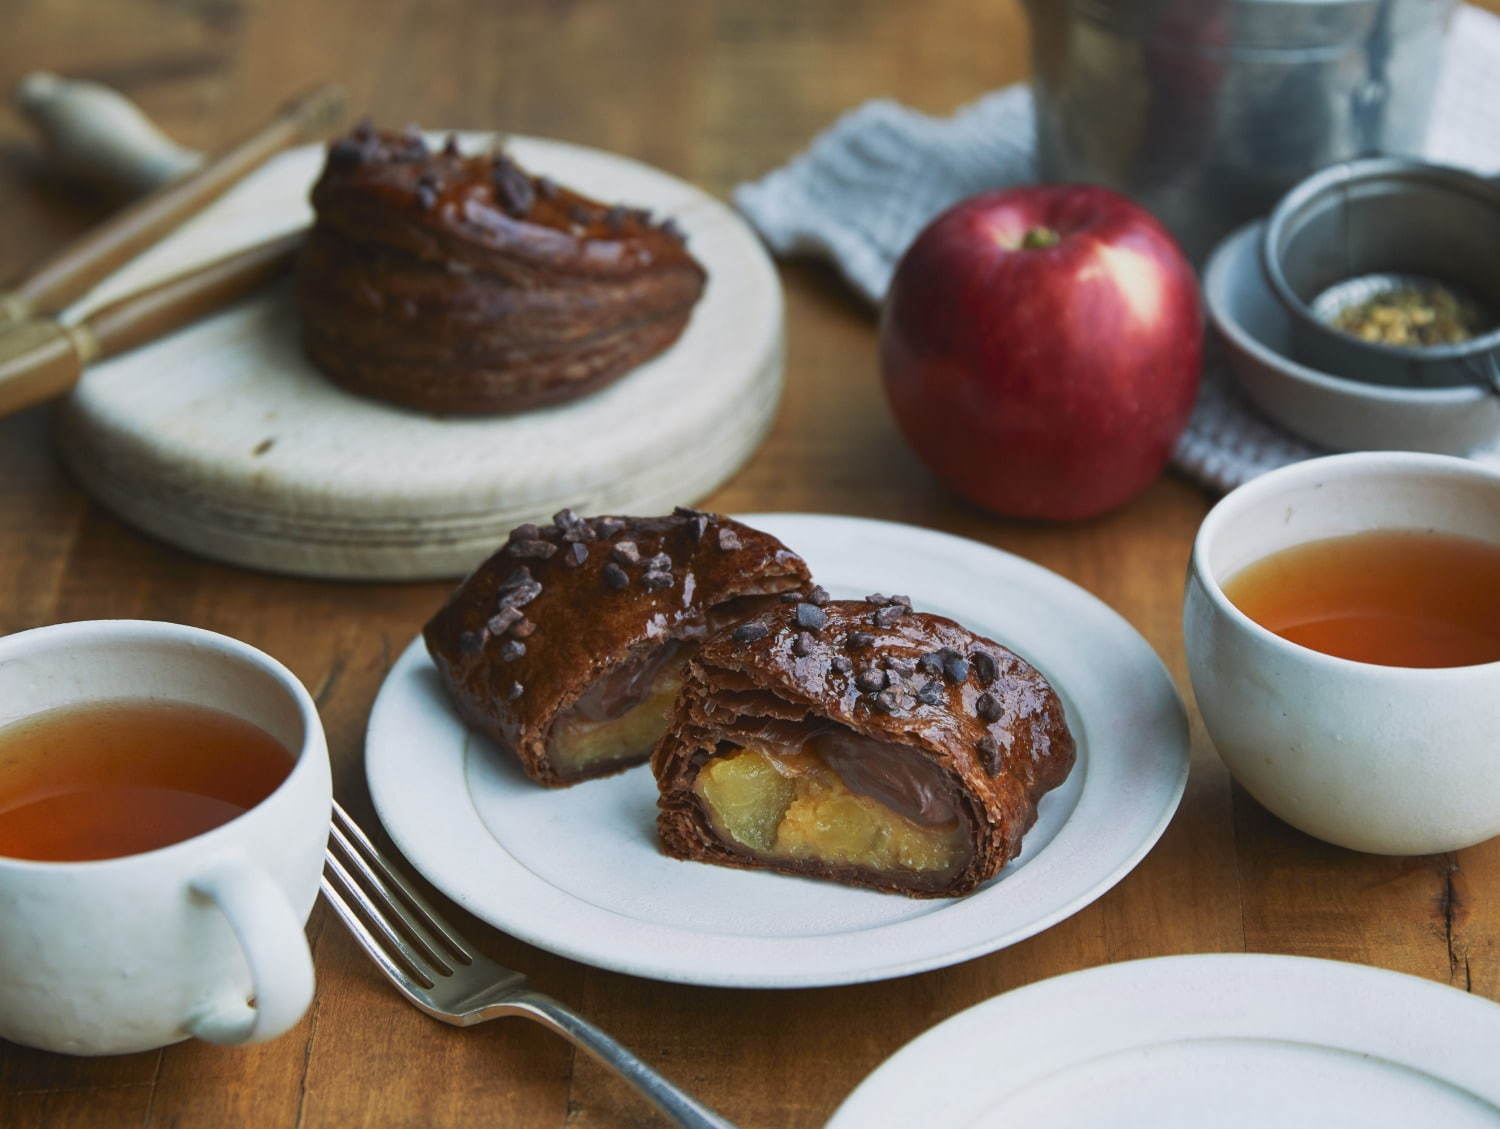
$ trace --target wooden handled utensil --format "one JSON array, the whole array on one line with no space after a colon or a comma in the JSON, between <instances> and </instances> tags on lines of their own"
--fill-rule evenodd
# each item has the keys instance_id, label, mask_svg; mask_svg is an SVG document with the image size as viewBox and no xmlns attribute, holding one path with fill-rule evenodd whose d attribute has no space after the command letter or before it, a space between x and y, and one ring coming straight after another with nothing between
<instances>
[{"instance_id":1,"label":"wooden handled utensil","mask_svg":"<svg viewBox=\"0 0 1500 1129\"><path fill-rule=\"evenodd\" d=\"M289 267L305 232L297 231L243 250L114 301L73 325L49 318L35 318L0 331L0 417L59 395L73 387L89 362L123 352L192 321L253 291Z\"/></svg>"},{"instance_id":2,"label":"wooden handled utensil","mask_svg":"<svg viewBox=\"0 0 1500 1129\"><path fill-rule=\"evenodd\" d=\"M345 97L338 86L324 85L286 104L268 124L195 172L167 184L135 202L40 265L14 289L0 295L0 329L57 312L110 273L219 196L276 153L294 142L310 139L324 132L342 111ZM20 346L0 343L7 356Z\"/></svg>"}]
</instances>

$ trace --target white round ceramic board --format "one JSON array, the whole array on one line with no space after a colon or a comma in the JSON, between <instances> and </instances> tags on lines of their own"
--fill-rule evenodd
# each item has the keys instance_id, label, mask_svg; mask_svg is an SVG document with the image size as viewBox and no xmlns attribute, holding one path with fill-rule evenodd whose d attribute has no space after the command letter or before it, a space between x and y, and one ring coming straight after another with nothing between
<instances>
[{"instance_id":1,"label":"white round ceramic board","mask_svg":"<svg viewBox=\"0 0 1500 1129\"><path fill-rule=\"evenodd\" d=\"M1366 966L1291 956L1211 954L1147 959L1089 969L1033 984L974 1006L921 1035L882 1064L841 1104L826 1129L907 1129L920 1125L983 1129L1044 1125L1052 1129L1149 1126L1153 1129L1407 1129L1414 1125L1441 1125L1448 1129L1496 1129L1500 1124L1500 1005L1430 981Z\"/></svg>"},{"instance_id":2,"label":"white round ceramic board","mask_svg":"<svg viewBox=\"0 0 1500 1129\"><path fill-rule=\"evenodd\" d=\"M431 882L480 919L540 947L599 967L669 981L735 987L807 987L882 979L949 965L1029 937L1095 900L1128 873L1158 838L1181 800L1189 762L1184 710L1155 652L1122 618L1084 590L1033 564L973 541L909 526L847 517L781 514L744 517L804 555L816 578L837 598L859 598L874 591L908 594L917 609L944 614L1012 648L1042 670L1061 695L1078 747L1078 762L1064 785L1045 796L1021 855L983 888L962 899L917 900L800 878L671 859L660 852L655 835L656 786L648 765L558 791L537 787L485 739L469 731L453 712L420 638L399 658L376 699L366 739L366 771L377 812L400 850Z\"/></svg>"},{"instance_id":3,"label":"white round ceramic board","mask_svg":"<svg viewBox=\"0 0 1500 1129\"><path fill-rule=\"evenodd\" d=\"M461 575L491 551L509 528L571 505L582 512L664 512L710 493L749 457L770 425L779 398L783 367L783 308L775 269L753 233L729 208L679 179L614 154L552 141L514 137L507 147L525 166L599 198L644 206L679 223L709 280L684 334L671 348L600 391L573 403L504 417L436 417L356 396L326 381L301 354L289 284L280 285L166 337L90 369L61 412L60 435L64 455L78 479L99 500L136 525L195 552L247 566L330 577L402 579ZM144 285L311 221L306 195L323 165L321 145L282 153L185 226L114 275L68 313L71 318ZM465 134L466 149L488 147L490 135Z\"/></svg>"}]
</instances>

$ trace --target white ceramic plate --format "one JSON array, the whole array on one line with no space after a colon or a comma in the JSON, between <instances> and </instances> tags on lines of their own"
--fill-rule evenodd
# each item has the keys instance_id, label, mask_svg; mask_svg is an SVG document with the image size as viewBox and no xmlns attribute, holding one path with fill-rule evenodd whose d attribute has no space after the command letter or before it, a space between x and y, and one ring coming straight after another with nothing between
<instances>
[{"instance_id":1,"label":"white ceramic plate","mask_svg":"<svg viewBox=\"0 0 1500 1129\"><path fill-rule=\"evenodd\" d=\"M560 791L541 789L455 716L419 639L401 656L374 704L367 740L367 772L375 807L400 850L428 879L476 916L535 945L593 965L668 981L743 987L800 987L876 980L949 965L1025 939L1092 902L1126 874L1158 838L1182 797L1188 766L1187 726L1182 706L1155 652L1126 622L1092 595L1036 565L972 541L904 525L819 515L750 515L744 521L773 533L804 556L816 577L836 597L858 598L873 591L908 593L917 609L944 614L1014 649L1042 670L1059 690L1078 744L1078 761L1066 784L1046 796L1020 856L977 892L957 900L915 900L803 879L674 860L660 854L654 833L656 786L648 766Z\"/></svg>"},{"instance_id":2,"label":"white ceramic plate","mask_svg":"<svg viewBox=\"0 0 1500 1129\"><path fill-rule=\"evenodd\" d=\"M915 1126L979 1129L1045 1125L1050 1129L1148 1126L1152 1129L1398 1129L1439 1124L1446 1129L1496 1129L1500 1124L1500 1005L1439 984L1366 966L1286 956L1219 954L1157 958L1090 969L1031 985L971 1007L920 1036L881 1065L839 1108L826 1129L910 1129Z\"/></svg>"}]
</instances>

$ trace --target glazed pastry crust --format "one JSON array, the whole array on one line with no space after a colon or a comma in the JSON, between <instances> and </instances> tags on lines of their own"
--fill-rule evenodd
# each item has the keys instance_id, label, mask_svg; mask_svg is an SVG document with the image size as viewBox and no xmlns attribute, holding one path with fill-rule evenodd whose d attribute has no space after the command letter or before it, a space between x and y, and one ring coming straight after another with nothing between
<instances>
[{"instance_id":1,"label":"glazed pastry crust","mask_svg":"<svg viewBox=\"0 0 1500 1129\"><path fill-rule=\"evenodd\" d=\"M795 604L784 603L706 641L690 663L670 727L652 757L660 791L658 827L663 850L674 857L755 869L775 869L922 897L956 896L973 891L1019 852L1024 833L1034 824L1039 798L1067 778L1076 753L1060 700L1040 673L1012 652L944 617L914 612L881 596L865 602L830 602L820 609L823 626L808 630L820 617ZM696 775L715 756L735 751L735 736L769 726L826 722L902 748L940 767L968 833L972 853L959 871L947 877L877 873L811 859L765 860L718 836L695 791Z\"/></svg>"},{"instance_id":2,"label":"glazed pastry crust","mask_svg":"<svg viewBox=\"0 0 1500 1129\"><path fill-rule=\"evenodd\" d=\"M379 133L366 128L331 143L325 168L311 195L316 219L299 259L297 289L304 348L319 370L349 390L423 410L447 413L509 412L569 400L595 390L672 345L685 326L707 278L671 224L657 224L643 211L601 203L525 172L506 156L463 156L453 147L431 152L418 134Z\"/></svg>"},{"instance_id":3,"label":"glazed pastry crust","mask_svg":"<svg viewBox=\"0 0 1500 1129\"><path fill-rule=\"evenodd\" d=\"M599 677L647 647L701 631L735 612L736 601L795 588L808 580L807 565L776 538L722 516L681 509L670 517L579 517L563 510L550 526L522 526L457 588L424 628L424 639L443 683L464 720L517 757L529 777L543 785L558 786L644 761L613 763L579 777L561 778L550 758L548 741L553 723Z\"/></svg>"}]
</instances>

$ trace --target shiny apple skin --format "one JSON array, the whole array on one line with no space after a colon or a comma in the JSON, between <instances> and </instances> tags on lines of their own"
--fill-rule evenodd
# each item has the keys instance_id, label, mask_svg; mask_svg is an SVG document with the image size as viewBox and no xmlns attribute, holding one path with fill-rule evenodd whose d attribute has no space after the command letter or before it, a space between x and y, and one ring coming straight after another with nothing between
<instances>
[{"instance_id":1,"label":"shiny apple skin","mask_svg":"<svg viewBox=\"0 0 1500 1129\"><path fill-rule=\"evenodd\" d=\"M949 486L984 508L1009 516L1058 520L1086 519L1120 506L1146 488L1162 471L1191 413L1202 365L1202 321L1196 276L1171 237L1149 213L1116 193L1093 186L1038 186L977 195L941 214L920 234L899 262L881 319L880 358L884 386L898 425L921 458ZM1060 237L1052 246L1028 248L1019 245L1029 229L1048 228Z\"/></svg>"}]
</instances>

